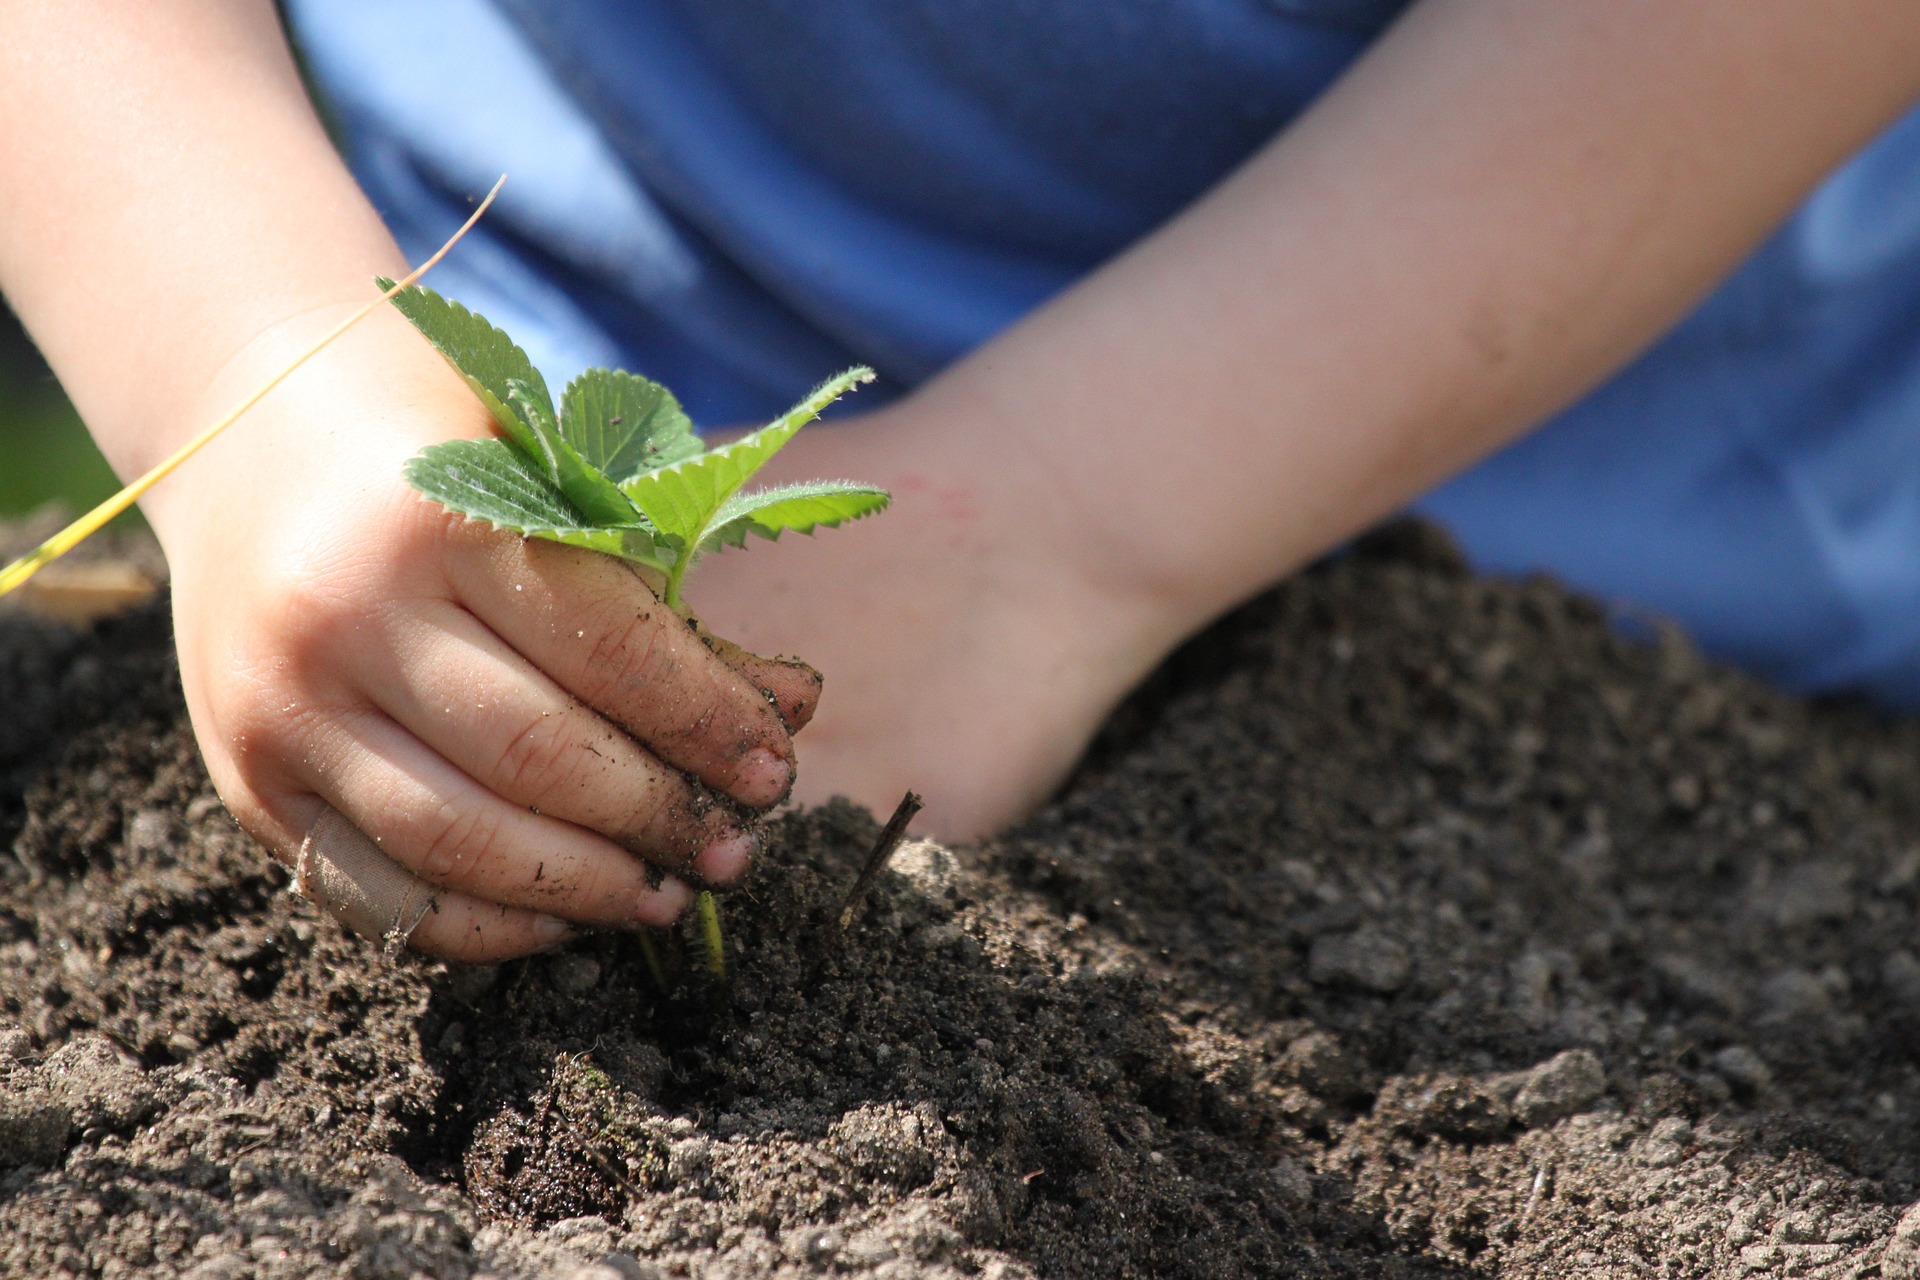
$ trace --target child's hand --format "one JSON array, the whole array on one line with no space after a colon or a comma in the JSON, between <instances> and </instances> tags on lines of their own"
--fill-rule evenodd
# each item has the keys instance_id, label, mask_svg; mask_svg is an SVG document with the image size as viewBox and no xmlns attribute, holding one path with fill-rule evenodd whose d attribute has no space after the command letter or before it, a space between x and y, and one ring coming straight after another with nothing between
<instances>
[{"instance_id":1,"label":"child's hand","mask_svg":"<svg viewBox=\"0 0 1920 1280\"><path fill-rule=\"evenodd\" d=\"M488 431L487 417L464 386L402 321L380 314L315 362L157 492L150 510L173 564L177 642L194 725L218 789L245 826L287 861L328 804L440 893L411 940L426 952L472 960L502 959L564 938L568 924L667 924L691 898L684 875L720 882L739 874L754 846L735 805L762 809L784 798L793 778L790 732L810 718L819 685L808 670L738 655L730 668L619 561L466 522L415 496L401 478L401 463L426 442ZM266 340L224 373L205 404L234 400L284 356L285 343Z\"/></svg>"}]
</instances>

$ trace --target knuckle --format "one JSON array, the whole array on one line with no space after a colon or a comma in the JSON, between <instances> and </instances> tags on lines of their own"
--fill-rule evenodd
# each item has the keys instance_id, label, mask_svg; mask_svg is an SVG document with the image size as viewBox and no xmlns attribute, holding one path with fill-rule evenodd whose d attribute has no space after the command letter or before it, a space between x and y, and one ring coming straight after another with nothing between
<instances>
[{"instance_id":1,"label":"knuckle","mask_svg":"<svg viewBox=\"0 0 1920 1280\"><path fill-rule=\"evenodd\" d=\"M640 615L611 621L598 635L589 654L588 677L596 704L612 707L630 706L636 697L645 697L646 739L657 744L698 743L714 737L764 736L761 724L777 725L777 717L758 693L750 691L734 672L715 673L704 664L705 649L682 647L643 611Z\"/></svg>"},{"instance_id":2,"label":"knuckle","mask_svg":"<svg viewBox=\"0 0 1920 1280\"><path fill-rule=\"evenodd\" d=\"M285 776L296 762L310 757L323 736L325 712L296 685L287 680L269 675L251 679L239 679L208 692L208 738L220 744L234 780L257 792Z\"/></svg>"},{"instance_id":3,"label":"knuckle","mask_svg":"<svg viewBox=\"0 0 1920 1280\"><path fill-rule=\"evenodd\" d=\"M231 670L229 679L211 682L204 696L213 733L223 741L283 742L288 732L284 719L273 708L285 705L293 696L287 682L270 670L261 670L258 664L249 663Z\"/></svg>"},{"instance_id":4,"label":"knuckle","mask_svg":"<svg viewBox=\"0 0 1920 1280\"><path fill-rule=\"evenodd\" d=\"M631 803L623 826L631 841L643 850L649 860L673 868L685 867L699 853L704 843L705 825L697 813L693 793L683 785L665 783L647 789Z\"/></svg>"},{"instance_id":5,"label":"knuckle","mask_svg":"<svg viewBox=\"0 0 1920 1280\"><path fill-rule=\"evenodd\" d=\"M416 871L424 877L444 884L457 886L473 883L479 868L494 861L501 835L500 822L489 806L449 804L443 805L428 819L420 849L421 862Z\"/></svg>"},{"instance_id":6,"label":"knuckle","mask_svg":"<svg viewBox=\"0 0 1920 1280\"><path fill-rule=\"evenodd\" d=\"M545 711L509 738L494 765L490 777L496 791L520 803L540 805L567 787L574 775L581 751L569 717Z\"/></svg>"},{"instance_id":7,"label":"knuckle","mask_svg":"<svg viewBox=\"0 0 1920 1280\"><path fill-rule=\"evenodd\" d=\"M692 857L691 840L679 830L685 825L675 821L674 815L679 806L671 785L663 783L643 789L629 800L621 820L621 829L627 840L642 849L648 857L678 863Z\"/></svg>"},{"instance_id":8,"label":"knuckle","mask_svg":"<svg viewBox=\"0 0 1920 1280\"><path fill-rule=\"evenodd\" d=\"M261 589L261 614L269 623L271 643L294 674L311 675L336 658L349 635L364 617L355 590L323 573L302 571L298 566L287 566Z\"/></svg>"},{"instance_id":9,"label":"knuckle","mask_svg":"<svg viewBox=\"0 0 1920 1280\"><path fill-rule=\"evenodd\" d=\"M420 499L409 508L408 531L424 543L436 543L459 555L472 557L487 564L493 571L504 572L521 566L527 558L526 537L498 528L481 520L469 519L418 495L412 495Z\"/></svg>"},{"instance_id":10,"label":"knuckle","mask_svg":"<svg viewBox=\"0 0 1920 1280\"><path fill-rule=\"evenodd\" d=\"M727 716L729 709L723 700L716 697L696 698L684 697L671 700L663 706L657 736L665 741L699 741L715 731L716 725L732 728Z\"/></svg>"},{"instance_id":11,"label":"knuckle","mask_svg":"<svg viewBox=\"0 0 1920 1280\"><path fill-rule=\"evenodd\" d=\"M579 918L602 918L615 922L625 916L620 899L628 879L602 859L588 859L572 870L563 882L552 877L540 887L545 889L539 908L557 915Z\"/></svg>"},{"instance_id":12,"label":"knuckle","mask_svg":"<svg viewBox=\"0 0 1920 1280\"><path fill-rule=\"evenodd\" d=\"M615 700L643 689L655 690L670 685L685 667L651 610L642 609L639 613L603 611L584 626L589 647L585 657L585 679L595 701Z\"/></svg>"},{"instance_id":13,"label":"knuckle","mask_svg":"<svg viewBox=\"0 0 1920 1280\"><path fill-rule=\"evenodd\" d=\"M596 602L573 627L586 644L576 690L586 702L608 713L654 745L685 744L683 752L668 751L678 764L696 764L726 750L730 742L751 740L756 743L784 735L778 714L751 682L713 656L689 633L675 632L680 623L655 602L637 604L625 593L616 601Z\"/></svg>"}]
</instances>

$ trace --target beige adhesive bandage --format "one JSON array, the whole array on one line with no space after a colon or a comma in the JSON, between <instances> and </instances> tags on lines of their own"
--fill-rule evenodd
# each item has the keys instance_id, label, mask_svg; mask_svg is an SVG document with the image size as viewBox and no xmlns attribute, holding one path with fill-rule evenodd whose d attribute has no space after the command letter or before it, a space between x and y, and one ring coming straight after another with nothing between
<instances>
[{"instance_id":1,"label":"beige adhesive bandage","mask_svg":"<svg viewBox=\"0 0 1920 1280\"><path fill-rule=\"evenodd\" d=\"M433 888L383 853L376 844L331 806L327 806L311 826L300 847L296 869L296 889L361 936L380 941L389 958L401 951L435 902Z\"/></svg>"}]
</instances>

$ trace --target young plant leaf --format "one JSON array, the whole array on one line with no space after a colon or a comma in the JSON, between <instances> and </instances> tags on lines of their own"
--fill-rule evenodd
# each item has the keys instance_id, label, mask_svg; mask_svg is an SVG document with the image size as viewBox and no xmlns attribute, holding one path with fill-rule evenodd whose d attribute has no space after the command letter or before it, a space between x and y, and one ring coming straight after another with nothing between
<instances>
[{"instance_id":1,"label":"young plant leaf","mask_svg":"<svg viewBox=\"0 0 1920 1280\"><path fill-rule=\"evenodd\" d=\"M529 386L521 378L508 379L507 404L526 434L513 433L511 437L522 445L523 450L555 484L560 484L560 462L554 447L559 438L557 427L543 419L538 406L532 399Z\"/></svg>"},{"instance_id":2,"label":"young plant leaf","mask_svg":"<svg viewBox=\"0 0 1920 1280\"><path fill-rule=\"evenodd\" d=\"M548 477L594 525L624 525L636 522L638 514L611 481L587 463L563 440L545 380L521 349L507 335L480 316L428 289L416 286L396 294L393 303L465 379L502 429L526 454L542 463Z\"/></svg>"},{"instance_id":3,"label":"young plant leaf","mask_svg":"<svg viewBox=\"0 0 1920 1280\"><path fill-rule=\"evenodd\" d=\"M540 466L507 440L483 439L449 441L427 447L408 461L403 474L413 487L425 496L458 513L527 536L541 537L614 555L667 572L673 562L672 553L658 547L650 531L638 521L624 526L598 526L583 518L564 494L541 471Z\"/></svg>"},{"instance_id":4,"label":"young plant leaf","mask_svg":"<svg viewBox=\"0 0 1920 1280\"><path fill-rule=\"evenodd\" d=\"M638 375L616 370L590 367L573 380L562 395L561 434L583 459L617 484L644 472L691 458L705 450L677 399L664 386Z\"/></svg>"},{"instance_id":5,"label":"young plant leaf","mask_svg":"<svg viewBox=\"0 0 1920 1280\"><path fill-rule=\"evenodd\" d=\"M480 316L429 289L415 285L393 296L393 304L463 377L492 414L502 431L535 455L540 452L529 427L511 408L511 381L523 382L533 403L544 408L547 421L555 419L551 398L543 378L525 354L507 335ZM392 281L380 276L375 282L383 291L392 287Z\"/></svg>"},{"instance_id":6,"label":"young plant leaf","mask_svg":"<svg viewBox=\"0 0 1920 1280\"><path fill-rule=\"evenodd\" d=\"M820 481L736 493L723 504L701 544L701 552L718 550L724 546L743 547L749 532L770 540L787 530L810 534L819 526L831 527L881 511L890 503L890 495L882 490L843 481Z\"/></svg>"},{"instance_id":7,"label":"young plant leaf","mask_svg":"<svg viewBox=\"0 0 1920 1280\"><path fill-rule=\"evenodd\" d=\"M509 379L509 403L531 432L549 478L593 525L627 525L640 519L634 507L609 478L587 461L565 440L547 410L534 397L534 389L519 378Z\"/></svg>"},{"instance_id":8,"label":"young plant leaf","mask_svg":"<svg viewBox=\"0 0 1920 1280\"><path fill-rule=\"evenodd\" d=\"M640 474L619 487L664 539L688 552L700 546L722 506L804 426L848 389L873 379L873 370L861 366L828 380L774 422L731 443L682 462Z\"/></svg>"},{"instance_id":9,"label":"young plant leaf","mask_svg":"<svg viewBox=\"0 0 1920 1280\"><path fill-rule=\"evenodd\" d=\"M664 387L636 375L601 369L587 370L567 387L558 416L543 380L521 349L485 319L429 290L413 287L394 294L393 302L457 370L491 413L507 439L454 441L432 446L409 462L405 475L418 491L455 511L501 528L617 555L666 573L664 601L679 611L685 574L697 555L726 546L743 546L749 532L774 539L784 530L836 525L885 508L887 493L848 482L818 482L741 496L741 487L805 425L848 389L874 378L872 369L855 368L826 381L775 422L726 446L707 452L678 402Z\"/></svg>"}]
</instances>

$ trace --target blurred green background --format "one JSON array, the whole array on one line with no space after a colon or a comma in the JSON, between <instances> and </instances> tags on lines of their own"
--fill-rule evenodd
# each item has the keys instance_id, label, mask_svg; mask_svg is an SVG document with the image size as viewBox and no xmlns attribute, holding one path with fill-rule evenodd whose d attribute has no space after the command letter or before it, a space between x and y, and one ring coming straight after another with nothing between
<instances>
[{"instance_id":1,"label":"blurred green background","mask_svg":"<svg viewBox=\"0 0 1920 1280\"><path fill-rule=\"evenodd\" d=\"M0 519L11 518L57 498L78 514L115 492L119 484L86 433L70 403L9 310L0 303Z\"/></svg>"}]
</instances>

